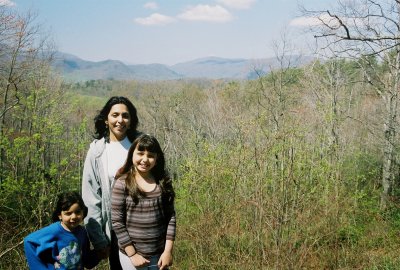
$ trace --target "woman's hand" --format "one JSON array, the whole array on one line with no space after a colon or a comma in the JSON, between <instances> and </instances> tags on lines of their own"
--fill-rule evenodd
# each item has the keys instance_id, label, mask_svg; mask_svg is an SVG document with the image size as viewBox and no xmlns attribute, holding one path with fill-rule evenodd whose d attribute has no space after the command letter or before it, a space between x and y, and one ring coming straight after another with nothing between
<instances>
[{"instance_id":1,"label":"woman's hand","mask_svg":"<svg viewBox=\"0 0 400 270\"><path fill-rule=\"evenodd\" d=\"M141 255L137 253L130 257L129 257L132 264L136 267L140 267L148 265L151 262L145 258Z\"/></svg>"},{"instance_id":2,"label":"woman's hand","mask_svg":"<svg viewBox=\"0 0 400 270\"><path fill-rule=\"evenodd\" d=\"M160 258L158 262L158 266L160 270L167 269L168 269L168 267L172 265L173 260L172 257L172 253L169 251L165 251L161 254Z\"/></svg>"},{"instance_id":3,"label":"woman's hand","mask_svg":"<svg viewBox=\"0 0 400 270\"><path fill-rule=\"evenodd\" d=\"M108 258L110 253L110 246L105 246L107 247L97 250L96 249L96 253L99 259L102 260Z\"/></svg>"}]
</instances>

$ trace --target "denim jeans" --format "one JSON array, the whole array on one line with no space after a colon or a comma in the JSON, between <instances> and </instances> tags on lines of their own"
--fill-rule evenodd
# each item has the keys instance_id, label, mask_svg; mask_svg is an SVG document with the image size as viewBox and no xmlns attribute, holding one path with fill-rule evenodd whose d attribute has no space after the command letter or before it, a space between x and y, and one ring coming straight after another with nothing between
<instances>
[{"instance_id":1,"label":"denim jeans","mask_svg":"<svg viewBox=\"0 0 400 270\"><path fill-rule=\"evenodd\" d=\"M148 266L141 267L137 267L137 268L132 265L130 258L121 252L119 252L120 261L122 266L122 269L125 270L159 270L158 266L157 264L160 257L160 255L158 255L150 257L150 262Z\"/></svg>"}]
</instances>

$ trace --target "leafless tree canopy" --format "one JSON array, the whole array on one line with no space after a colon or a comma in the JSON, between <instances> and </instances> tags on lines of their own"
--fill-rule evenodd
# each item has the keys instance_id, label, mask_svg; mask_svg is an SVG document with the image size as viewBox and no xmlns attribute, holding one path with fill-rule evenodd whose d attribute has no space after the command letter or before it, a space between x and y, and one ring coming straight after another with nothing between
<instances>
[{"instance_id":1,"label":"leafless tree canopy","mask_svg":"<svg viewBox=\"0 0 400 270\"><path fill-rule=\"evenodd\" d=\"M326 50L331 54L336 56L355 57L362 55L375 55L382 56L383 53L393 49L398 45L400 38L399 34L400 28L399 0L393 1L386 0L382 1L365 0L357 1L337 1L337 7L331 10L317 11L303 8L303 13L307 16L314 18L316 21L312 28L315 37L319 43L321 49Z\"/></svg>"}]
</instances>

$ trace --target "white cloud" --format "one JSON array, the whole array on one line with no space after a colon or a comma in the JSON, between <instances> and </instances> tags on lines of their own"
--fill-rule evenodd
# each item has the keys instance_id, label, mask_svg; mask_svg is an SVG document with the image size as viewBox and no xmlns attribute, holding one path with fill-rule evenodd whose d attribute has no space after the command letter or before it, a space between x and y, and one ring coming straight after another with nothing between
<instances>
[{"instance_id":1,"label":"white cloud","mask_svg":"<svg viewBox=\"0 0 400 270\"><path fill-rule=\"evenodd\" d=\"M216 1L226 6L227 7L237 9L248 9L257 1L255 0L218 0Z\"/></svg>"},{"instance_id":2,"label":"white cloud","mask_svg":"<svg viewBox=\"0 0 400 270\"><path fill-rule=\"evenodd\" d=\"M318 17L300 17L292 20L289 24L291 26L303 27L314 26L322 25L323 23L322 22L333 27L337 27L338 25L337 26L338 23L336 19L332 17L325 13L326 14L322 14Z\"/></svg>"},{"instance_id":3,"label":"white cloud","mask_svg":"<svg viewBox=\"0 0 400 270\"><path fill-rule=\"evenodd\" d=\"M136 18L135 21L136 23L144 25L165 25L174 22L175 20L174 18L157 13L154 13L148 17L142 18Z\"/></svg>"},{"instance_id":4,"label":"white cloud","mask_svg":"<svg viewBox=\"0 0 400 270\"><path fill-rule=\"evenodd\" d=\"M220 22L226 22L232 20L233 18L232 14L224 8L218 5L214 6L204 5L196 5L198 6L191 7L186 10L178 16L178 18L186 20L197 21Z\"/></svg>"},{"instance_id":5,"label":"white cloud","mask_svg":"<svg viewBox=\"0 0 400 270\"><path fill-rule=\"evenodd\" d=\"M289 23L290 26L299 27L311 27L326 26L332 29L336 29L339 28L341 23L345 24L348 28L353 29L351 28L360 29L368 25L373 28L375 27L379 27L384 24L379 17L372 17L360 18L340 17L341 22L339 22L337 18L329 15L325 12L317 17L300 17L293 20Z\"/></svg>"},{"instance_id":6,"label":"white cloud","mask_svg":"<svg viewBox=\"0 0 400 270\"><path fill-rule=\"evenodd\" d=\"M152 9L153 10L158 9L158 4L155 2L146 2L148 3L144 4L144 8L148 9Z\"/></svg>"},{"instance_id":7,"label":"white cloud","mask_svg":"<svg viewBox=\"0 0 400 270\"><path fill-rule=\"evenodd\" d=\"M319 25L322 23L317 19L319 18L313 17L298 17L300 18L296 18L290 21L289 25L292 26L303 27Z\"/></svg>"},{"instance_id":8,"label":"white cloud","mask_svg":"<svg viewBox=\"0 0 400 270\"><path fill-rule=\"evenodd\" d=\"M0 0L0 6L14 6L17 5L13 2L9 0Z\"/></svg>"}]
</instances>

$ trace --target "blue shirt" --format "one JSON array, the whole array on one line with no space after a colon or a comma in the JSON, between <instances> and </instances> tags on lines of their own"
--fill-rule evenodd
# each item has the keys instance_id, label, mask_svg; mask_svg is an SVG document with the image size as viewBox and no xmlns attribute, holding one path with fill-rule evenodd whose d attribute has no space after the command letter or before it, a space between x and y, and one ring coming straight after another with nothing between
<instances>
[{"instance_id":1,"label":"blue shirt","mask_svg":"<svg viewBox=\"0 0 400 270\"><path fill-rule=\"evenodd\" d=\"M28 262L29 268L34 270L49 269L72 270L81 270L85 268L92 268L98 264L99 260L95 254L94 250L90 250L90 244L85 227L79 226L71 232L64 229L59 221L52 224L30 234L24 239L24 248L26 257Z\"/></svg>"}]
</instances>

